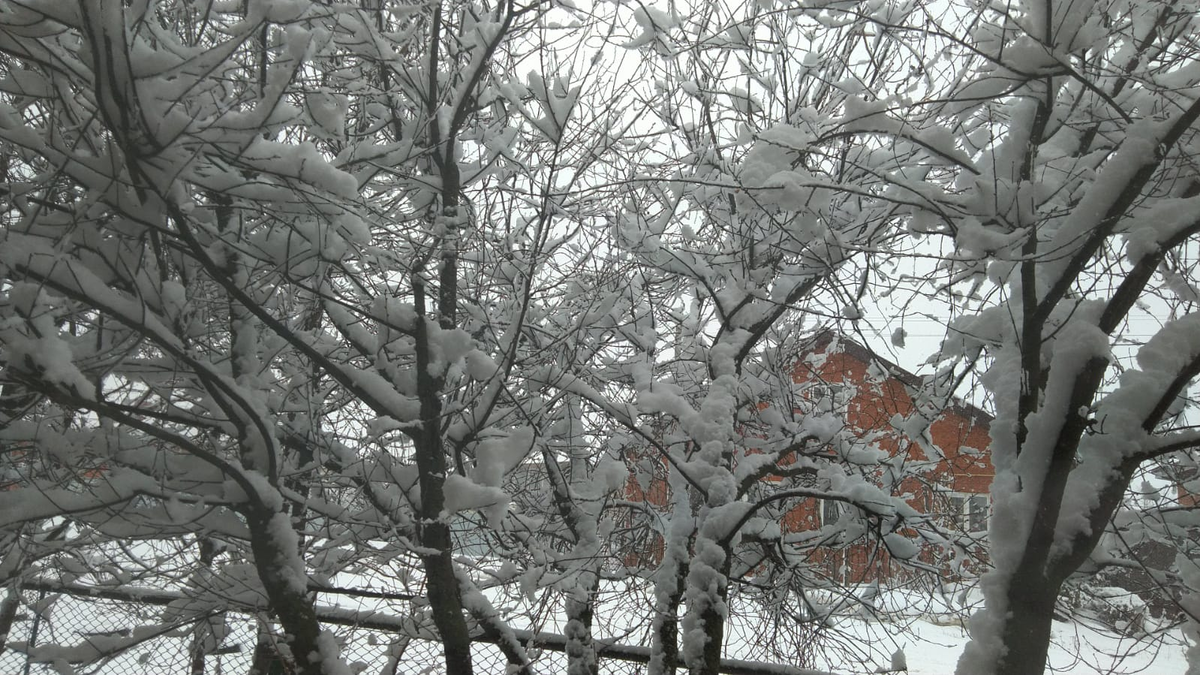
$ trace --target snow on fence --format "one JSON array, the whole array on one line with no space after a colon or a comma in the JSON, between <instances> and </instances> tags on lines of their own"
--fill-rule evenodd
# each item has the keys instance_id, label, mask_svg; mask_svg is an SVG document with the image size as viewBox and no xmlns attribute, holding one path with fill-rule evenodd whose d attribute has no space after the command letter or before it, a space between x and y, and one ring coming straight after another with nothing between
<instances>
[{"instance_id":1,"label":"snow on fence","mask_svg":"<svg viewBox=\"0 0 1200 675\"><path fill-rule=\"evenodd\" d=\"M193 675L239 675L249 673L259 642L258 617L241 608L229 608L217 616L163 624L163 607L182 599L180 592L145 589L105 588L55 582L26 584L20 592L20 604L0 654L0 674L11 675L174 673ZM386 675L433 674L444 672L442 646L431 635L409 635L403 618L378 612L328 609L319 612L323 623L336 632L346 660L355 673ZM518 639L525 644L537 673L566 672L565 639L562 635L515 630ZM619 675L644 674L651 653L648 647L600 641L600 673ZM829 675L784 665L727 659L721 671L729 675ZM474 660L478 673L505 673L505 656L483 636L475 637ZM220 639L212 640L214 620L220 624Z\"/></svg>"},{"instance_id":2,"label":"snow on fence","mask_svg":"<svg viewBox=\"0 0 1200 675\"><path fill-rule=\"evenodd\" d=\"M144 633L132 627L157 624L161 619L161 608L174 594L146 595L143 604L92 595L67 587L58 592L23 590L22 605L6 641L7 647L0 655L0 673L7 675L62 675L68 673L107 675L158 673L197 675L242 675L249 674L257 645L257 618L251 614L229 610L222 618L226 633L219 645L212 645L206 654L197 659L197 628L204 621L165 626ZM443 672L441 644L428 639L414 639L399 633L328 622L340 640L344 655L356 673L375 675L399 675ZM492 644L477 643L475 658L480 673L505 672L504 657ZM565 670L565 661L552 652L538 662L544 663L546 672ZM606 669L613 673L636 672L630 670Z\"/></svg>"}]
</instances>

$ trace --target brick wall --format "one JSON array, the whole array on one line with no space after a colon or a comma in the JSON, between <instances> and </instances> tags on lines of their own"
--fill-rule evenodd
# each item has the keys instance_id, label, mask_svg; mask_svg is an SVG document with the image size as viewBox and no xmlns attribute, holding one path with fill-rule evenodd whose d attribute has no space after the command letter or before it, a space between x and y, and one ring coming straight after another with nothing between
<instances>
[{"instance_id":1,"label":"brick wall","mask_svg":"<svg viewBox=\"0 0 1200 675\"><path fill-rule=\"evenodd\" d=\"M925 424L911 423L916 408L910 392L920 388L919 379L854 342L826 331L813 340L793 367L792 378L800 391L797 413L809 414L819 406L837 405L824 411L843 414L847 428L860 437L870 436L872 444L894 456L901 455L913 463L928 464L919 474L904 479L899 488L914 508L924 513L940 513L950 507L952 497L986 499L994 473L988 454L990 417L976 408L958 403L943 411L931 411ZM860 542L816 548L811 559L829 567L831 574L848 583L860 583L892 574L896 569L885 548L867 536ZM788 534L815 531L821 527L821 506L817 500L802 500L780 516L781 529ZM666 506L670 494L663 470L641 484L631 474L626 493L630 501L647 502L659 508ZM662 557L662 538L642 542L638 551L626 555L627 563L656 562ZM640 456L631 459L631 463L662 463L661 458ZM908 438L900 428L922 431L922 439Z\"/></svg>"}]
</instances>

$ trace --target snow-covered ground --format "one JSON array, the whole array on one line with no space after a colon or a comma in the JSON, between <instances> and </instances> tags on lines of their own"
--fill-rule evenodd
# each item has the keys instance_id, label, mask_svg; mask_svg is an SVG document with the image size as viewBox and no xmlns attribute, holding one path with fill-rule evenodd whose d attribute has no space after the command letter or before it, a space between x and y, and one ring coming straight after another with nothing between
<instances>
[{"instance_id":1,"label":"snow-covered ground","mask_svg":"<svg viewBox=\"0 0 1200 675\"><path fill-rule=\"evenodd\" d=\"M972 592L935 596L911 592L872 589L874 613L857 604L826 597L826 606L836 610L819 636L808 629L751 618L750 602L735 603L735 615L743 618L729 625L726 654L730 658L809 666L847 675L873 673L890 669L894 653L901 650L910 675L950 675L968 638L961 621L963 603L969 606L978 599ZM1055 622L1049 672L1082 675L1117 673L1180 674L1187 670L1180 630L1165 632L1158 640L1122 638L1076 622ZM133 617L113 604L63 596L44 615L39 643L55 642L64 646L96 639L97 634L128 626ZM646 644L648 617L646 589L614 584L604 590L596 621L597 632L622 644ZM191 632L187 630L143 642L130 651L93 668L81 668L75 672L120 673L147 672L185 672ZM396 636L380 632L342 627L336 629L355 671L371 675L388 671L386 651ZM513 627L561 634L556 604L543 595L530 604L527 597L492 592L490 600L512 618ZM245 673L253 646L253 630L247 616L229 615L231 633L225 644L241 652L209 657L211 667L226 673ZM412 640L396 673L442 673L440 644ZM376 600L356 601L344 596L323 596L322 602L335 601L344 609L402 615L408 604ZM562 653L533 651L536 672L551 675L566 670ZM476 645L476 659L481 673L502 672L503 658L489 645ZM601 673L625 675L644 672L643 665L602 659ZM0 657L0 675L24 672L24 656L12 650ZM29 638L30 614L25 614L8 639L21 643ZM29 669L30 675L61 672L52 664L38 664ZM144 608L142 621L154 622L155 608ZM816 661L802 662L801 655L822 654ZM798 656L795 660L780 656L790 651Z\"/></svg>"},{"instance_id":2,"label":"snow-covered ground","mask_svg":"<svg viewBox=\"0 0 1200 675\"><path fill-rule=\"evenodd\" d=\"M849 606L838 612L823 642L825 659L804 665L837 673L875 673L892 668L892 655L901 650L909 675L948 675L954 672L958 658L969 638L964 617L982 601L977 591L960 589L942 596L906 591L870 589L877 594L870 604L876 609L873 613ZM1077 675L1140 673L1151 675L1174 675L1187 671L1184 640L1181 629L1155 631L1153 637L1142 631L1135 637L1117 635L1115 631L1103 628L1099 621L1054 621L1047 672ZM769 660L761 649L746 643L754 641L753 628L749 631L731 631L727 652L729 657L749 660ZM1115 602L1137 609L1142 603L1135 597L1123 592ZM1146 616L1145 625L1152 630L1156 622Z\"/></svg>"},{"instance_id":3,"label":"snow-covered ground","mask_svg":"<svg viewBox=\"0 0 1200 675\"><path fill-rule=\"evenodd\" d=\"M1148 675L1182 675L1187 669L1179 631L1166 635L1174 644L1147 643L1105 635L1077 623L1056 623L1054 627L1054 641L1050 650L1049 672L1082 675L1117 673L1144 673ZM909 675L946 675L953 673L959 655L968 638L959 626L936 625L925 620L918 620L906 626L904 635L893 638L905 652ZM865 633L864 639L871 636L864 621L856 620L842 626L855 633ZM835 668L835 672L865 672L851 667L843 670Z\"/></svg>"}]
</instances>

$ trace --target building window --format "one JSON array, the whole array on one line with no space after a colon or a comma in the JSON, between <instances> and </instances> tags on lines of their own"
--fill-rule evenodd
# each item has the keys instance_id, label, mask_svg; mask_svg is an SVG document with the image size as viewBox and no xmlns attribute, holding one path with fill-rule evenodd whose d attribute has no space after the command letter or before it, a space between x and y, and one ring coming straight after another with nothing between
<instances>
[{"instance_id":1,"label":"building window","mask_svg":"<svg viewBox=\"0 0 1200 675\"><path fill-rule=\"evenodd\" d=\"M951 494L946 496L947 513L949 524L957 529L969 532L983 532L987 530L988 508L988 499L986 495L959 494Z\"/></svg>"},{"instance_id":2,"label":"building window","mask_svg":"<svg viewBox=\"0 0 1200 675\"><path fill-rule=\"evenodd\" d=\"M849 397L849 391L845 384L838 382L833 383L827 382L809 385L805 392L805 396L808 401L812 413L836 414L844 411Z\"/></svg>"},{"instance_id":3,"label":"building window","mask_svg":"<svg viewBox=\"0 0 1200 675\"><path fill-rule=\"evenodd\" d=\"M823 526L835 523L841 516L844 511L844 507L843 503L835 500L828 500L822 499L819 504L820 508L821 524Z\"/></svg>"}]
</instances>

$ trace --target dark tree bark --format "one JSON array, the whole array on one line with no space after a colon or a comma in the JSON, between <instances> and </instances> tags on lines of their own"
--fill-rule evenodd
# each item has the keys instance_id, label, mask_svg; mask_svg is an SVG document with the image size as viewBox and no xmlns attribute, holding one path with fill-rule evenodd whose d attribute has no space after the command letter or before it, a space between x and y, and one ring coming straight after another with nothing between
<instances>
[{"instance_id":1,"label":"dark tree bark","mask_svg":"<svg viewBox=\"0 0 1200 675\"><path fill-rule=\"evenodd\" d=\"M419 400L421 425L412 435L421 491L417 528L432 617L442 641L448 675L471 675L470 635L464 614L461 591L453 566L450 529L444 518L444 485L448 467L446 451L441 429L443 408L442 391L445 377L430 370L433 358L429 332L431 322L446 330L455 327L457 304L457 263L454 225L458 210L461 189L454 152L454 137L443 139L439 131L437 75L442 34L442 7L434 8L430 40L429 71L430 80L427 103L429 145L436 149L432 160L434 173L439 173L442 183L440 212L433 208L428 224L431 230L436 230L439 222L447 228L436 245L440 246L437 297L428 299L424 265L418 262L412 273L413 295L417 318L414 332L417 368L417 395Z\"/></svg>"},{"instance_id":2,"label":"dark tree bark","mask_svg":"<svg viewBox=\"0 0 1200 675\"><path fill-rule=\"evenodd\" d=\"M660 574L672 574L675 578L674 590L663 602L656 604L653 622L653 638L661 655L661 668L657 670L652 666L651 672L657 675L674 675L681 664L679 657L678 643L679 638L678 615L685 587L686 575L686 566L682 564L682 560L671 555L668 550L668 558L663 562L671 567L665 570L660 570Z\"/></svg>"},{"instance_id":3,"label":"dark tree bark","mask_svg":"<svg viewBox=\"0 0 1200 675\"><path fill-rule=\"evenodd\" d=\"M273 613L277 618L286 636L286 643L292 654L296 673L303 675L325 675L322 663L324 657L333 657L321 652L319 639L321 631L312 600L303 584L305 578L295 579L296 572L282 562L298 555L298 551L287 551L271 524L278 517L286 517L285 514L259 508L251 508L246 515L255 567L265 590Z\"/></svg>"},{"instance_id":4,"label":"dark tree bark","mask_svg":"<svg viewBox=\"0 0 1200 675\"><path fill-rule=\"evenodd\" d=\"M15 585L10 585L6 592L4 599L0 603L0 655L3 655L6 648L7 638L10 632L18 611L20 604L20 593L19 588Z\"/></svg>"}]
</instances>

